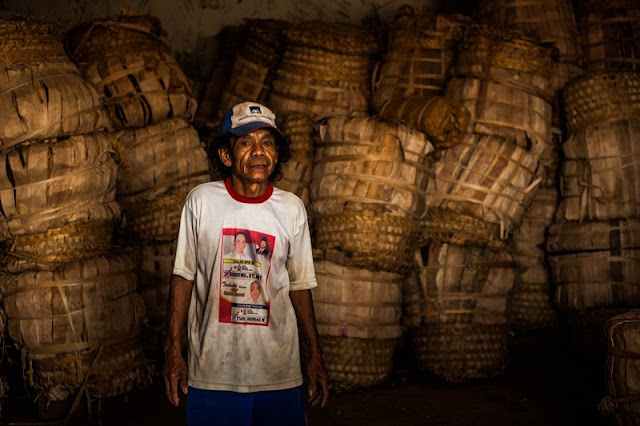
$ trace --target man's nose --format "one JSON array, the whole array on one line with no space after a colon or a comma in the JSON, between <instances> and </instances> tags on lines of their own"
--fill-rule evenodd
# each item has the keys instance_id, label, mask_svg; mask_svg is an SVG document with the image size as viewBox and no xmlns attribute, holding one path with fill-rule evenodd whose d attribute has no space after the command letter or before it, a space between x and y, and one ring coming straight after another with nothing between
<instances>
[{"instance_id":1,"label":"man's nose","mask_svg":"<svg viewBox=\"0 0 640 426\"><path fill-rule=\"evenodd\" d=\"M263 146L261 142L256 142L253 146L253 148L251 154L255 156L261 156L265 155L264 147Z\"/></svg>"}]
</instances>

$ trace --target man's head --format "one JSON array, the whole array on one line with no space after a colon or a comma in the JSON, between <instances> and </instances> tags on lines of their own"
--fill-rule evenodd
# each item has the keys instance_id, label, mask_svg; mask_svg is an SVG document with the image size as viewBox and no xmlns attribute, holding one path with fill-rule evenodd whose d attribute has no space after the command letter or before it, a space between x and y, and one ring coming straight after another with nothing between
<instances>
[{"instance_id":1,"label":"man's head","mask_svg":"<svg viewBox=\"0 0 640 426\"><path fill-rule=\"evenodd\" d=\"M260 295L261 291L261 286L259 282L257 281L253 281L250 285L250 292L251 298L255 301L257 301Z\"/></svg>"},{"instance_id":2,"label":"man's head","mask_svg":"<svg viewBox=\"0 0 640 426\"><path fill-rule=\"evenodd\" d=\"M268 244L267 239L266 237L262 237L259 241L259 247L264 248L266 248Z\"/></svg>"},{"instance_id":3,"label":"man's head","mask_svg":"<svg viewBox=\"0 0 640 426\"><path fill-rule=\"evenodd\" d=\"M278 180L281 176L281 166L287 162L291 156L290 139L282 134L276 123L276 117L271 110L263 105L253 102L244 102L233 107L226 114L221 123L221 135L212 141L209 147L209 155L214 161L222 178L234 176L242 180L259 183L264 179L270 182Z\"/></svg>"}]
</instances>

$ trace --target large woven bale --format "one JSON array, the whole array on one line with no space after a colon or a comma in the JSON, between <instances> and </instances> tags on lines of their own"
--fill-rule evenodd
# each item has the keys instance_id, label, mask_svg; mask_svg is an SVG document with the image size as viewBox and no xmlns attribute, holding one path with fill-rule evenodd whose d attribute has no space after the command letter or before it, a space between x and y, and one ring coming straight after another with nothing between
<instances>
[{"instance_id":1,"label":"large woven bale","mask_svg":"<svg viewBox=\"0 0 640 426\"><path fill-rule=\"evenodd\" d=\"M467 216L499 226L499 237L504 239L521 224L522 217L534 194L534 190L541 181L543 169L537 157L524 149L506 140L493 136L468 134L463 142L445 151L434 165L434 174L429 183L426 200L430 213L433 209L436 216L439 209L450 210L447 221L457 221L456 215L462 215L461 221ZM451 228L446 222L427 217L427 225L435 232L447 231Z\"/></svg>"},{"instance_id":2,"label":"large woven bale","mask_svg":"<svg viewBox=\"0 0 640 426\"><path fill-rule=\"evenodd\" d=\"M148 382L150 372L139 346L139 334L145 311L136 290L137 284L133 261L126 255L116 256L103 256L64 264L52 271L31 271L16 275L3 275L0 281L0 290L7 315L9 333L14 342L25 351L32 387L49 400L62 400L75 394L86 379L88 393L94 397L103 398L123 393Z\"/></svg>"},{"instance_id":3,"label":"large woven bale","mask_svg":"<svg viewBox=\"0 0 640 426\"><path fill-rule=\"evenodd\" d=\"M11 240L9 255L42 263L58 263L97 255L110 246L113 223L120 218L120 208L115 199L118 157L111 143L114 136L106 133L71 137L17 146L12 151L0 156L0 161L5 165L6 173L0 174L0 204L2 208L3 238Z\"/></svg>"},{"instance_id":4,"label":"large woven bale","mask_svg":"<svg viewBox=\"0 0 640 426\"><path fill-rule=\"evenodd\" d=\"M550 226L546 247L549 253L548 259L552 269L552 277L556 287L554 300L557 307L565 311L582 311L595 308L624 307L631 307L640 303L640 227L637 219L621 220L615 220L579 223L556 223Z\"/></svg>"},{"instance_id":5,"label":"large woven bale","mask_svg":"<svg viewBox=\"0 0 640 426\"><path fill-rule=\"evenodd\" d=\"M585 62L585 66L588 71L607 71L611 72L624 71L640 72L640 8L635 0L611 0L607 1L589 1L579 2L583 10L578 16L578 26L579 36Z\"/></svg>"},{"instance_id":6,"label":"large woven bale","mask_svg":"<svg viewBox=\"0 0 640 426\"><path fill-rule=\"evenodd\" d=\"M319 144L316 151L311 186L311 206L317 247L321 249L336 249L348 254L347 258L351 266L369 267L375 264L377 268L393 272L402 271L410 265L410 254L418 228L417 218L424 214L426 207L426 188L431 170L429 155L434 149L426 136L403 125L393 125L374 118L335 116L319 125Z\"/></svg>"},{"instance_id":7,"label":"large woven bale","mask_svg":"<svg viewBox=\"0 0 640 426\"><path fill-rule=\"evenodd\" d=\"M264 103L268 100L271 94L273 81L281 60L285 46L284 30L291 25L287 21L263 19L251 19L246 24L246 39L237 52L233 61L233 65L220 96L216 119L221 121L228 109L241 102L252 101Z\"/></svg>"},{"instance_id":8,"label":"large woven bale","mask_svg":"<svg viewBox=\"0 0 640 426\"><path fill-rule=\"evenodd\" d=\"M627 119L640 119L640 73L634 72L590 72L577 77L568 82L564 90L564 106L568 129L570 134L587 127L606 124L616 121Z\"/></svg>"},{"instance_id":9,"label":"large woven bale","mask_svg":"<svg viewBox=\"0 0 640 426\"><path fill-rule=\"evenodd\" d=\"M621 218L640 218L640 183L637 179L640 175L640 119L618 121L608 124L587 127L576 131L563 145L565 158L561 168L561 200L555 219L560 222L568 221L603 220Z\"/></svg>"},{"instance_id":10,"label":"large woven bale","mask_svg":"<svg viewBox=\"0 0 640 426\"><path fill-rule=\"evenodd\" d=\"M605 382L607 395L601 402L598 407L602 414L613 415L615 424L628 426L637 425L640 421L640 402L637 397L640 390L638 379L640 372L640 313L636 308L608 319L605 325L606 348L605 369Z\"/></svg>"},{"instance_id":11,"label":"large woven bale","mask_svg":"<svg viewBox=\"0 0 640 426\"><path fill-rule=\"evenodd\" d=\"M292 114L279 121L279 126L286 135L290 137L291 141L291 148L293 152L291 159L283 166L282 171L283 176L281 180L275 183L278 188L294 193L300 198L306 206L309 206L310 200L310 186L311 182L317 134L317 126L315 121L309 116L302 114Z\"/></svg>"},{"instance_id":12,"label":"large woven bale","mask_svg":"<svg viewBox=\"0 0 640 426\"><path fill-rule=\"evenodd\" d=\"M98 95L91 85L84 81L77 68L65 53L62 41L62 26L41 18L13 17L0 20L0 115L3 121L0 131L0 147L5 151L13 146L26 141L47 139L59 136L86 133L102 130L107 123L106 115Z\"/></svg>"},{"instance_id":13,"label":"large woven bale","mask_svg":"<svg viewBox=\"0 0 640 426\"><path fill-rule=\"evenodd\" d=\"M442 95L454 58L455 43L462 35L463 20L456 17L447 17L440 14L436 17L418 12L407 5L400 9L395 17L388 25L388 40L386 52L373 74L373 87L372 104L375 111L379 111L386 102L395 97L419 96L427 99Z\"/></svg>"},{"instance_id":14,"label":"large woven bale","mask_svg":"<svg viewBox=\"0 0 640 426\"><path fill-rule=\"evenodd\" d=\"M449 382L460 382L472 379L495 377L506 369L508 357L506 317L507 298L514 281L514 264L506 253L478 247L433 243L427 248L417 251L415 257L417 274L404 282L404 292L407 324L410 328L419 368L433 373Z\"/></svg>"},{"instance_id":15,"label":"large woven bale","mask_svg":"<svg viewBox=\"0 0 640 426\"><path fill-rule=\"evenodd\" d=\"M140 127L174 117L179 117L189 121L194 118L197 103L193 96L191 82L185 75L173 56L170 49L160 38L162 31L158 20L150 16L122 16L114 19L98 20L78 25L68 32L68 46L71 58L78 66L86 80L91 83L102 97L108 108L111 125L117 129Z\"/></svg>"},{"instance_id":16,"label":"large woven bale","mask_svg":"<svg viewBox=\"0 0 640 426\"><path fill-rule=\"evenodd\" d=\"M162 240L167 241L173 240L177 235L181 210L186 194L197 185L212 180L207 155L196 130L182 119L176 118L134 130L123 131L118 134L118 141L123 160L118 179L118 190L117 197L127 217L127 228L133 237L142 241Z\"/></svg>"},{"instance_id":17,"label":"large woven bale","mask_svg":"<svg viewBox=\"0 0 640 426\"><path fill-rule=\"evenodd\" d=\"M582 63L582 53L580 49L576 19L571 0L534 0L526 2L515 0L482 0L478 8L478 22L495 27L511 28L535 38L539 39L541 43L553 44L557 50L560 62L578 64Z\"/></svg>"},{"instance_id":18,"label":"large woven bale","mask_svg":"<svg viewBox=\"0 0 640 426\"><path fill-rule=\"evenodd\" d=\"M286 30L287 46L275 78L269 103L277 114L284 115L296 112L309 115L316 119L334 115L349 114L365 115L368 111L370 94L369 83L372 54L379 50L374 36L364 28L344 24L310 21L292 27Z\"/></svg>"}]
</instances>

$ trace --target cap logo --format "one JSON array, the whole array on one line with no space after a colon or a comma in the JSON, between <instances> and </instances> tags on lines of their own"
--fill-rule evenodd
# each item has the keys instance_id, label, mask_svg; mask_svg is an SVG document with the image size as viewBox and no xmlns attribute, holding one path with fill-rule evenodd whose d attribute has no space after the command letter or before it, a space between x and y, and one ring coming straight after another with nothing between
<instances>
[{"instance_id":1,"label":"cap logo","mask_svg":"<svg viewBox=\"0 0 640 426\"><path fill-rule=\"evenodd\" d=\"M261 108L258 106L250 106L249 109L250 113L257 114L262 114Z\"/></svg>"}]
</instances>

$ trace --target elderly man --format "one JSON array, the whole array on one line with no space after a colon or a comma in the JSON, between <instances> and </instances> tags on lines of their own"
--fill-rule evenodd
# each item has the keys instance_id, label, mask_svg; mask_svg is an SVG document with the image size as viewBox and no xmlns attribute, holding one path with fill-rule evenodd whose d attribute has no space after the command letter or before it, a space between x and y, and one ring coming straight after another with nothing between
<instances>
[{"instance_id":1,"label":"elderly man","mask_svg":"<svg viewBox=\"0 0 640 426\"><path fill-rule=\"evenodd\" d=\"M224 180L202 184L190 191L183 209L167 310L168 324L164 373L167 395L172 405L179 405L179 389L188 394L186 408L188 425L306 425L298 337L298 329L309 347L310 357L307 364L308 394L310 404L324 406L328 396L328 377L321 351L310 289L316 284L306 212L300 199L292 194L273 187L272 183L280 174L280 166L290 158L289 140L278 129L275 116L266 106L248 102L236 105L227 112L221 126L221 134L209 148ZM247 242L266 238L271 250L269 262L226 255L233 251L241 233ZM258 281L270 297L266 304L247 308L242 299L253 281ZM189 371L181 353L180 340L188 312Z\"/></svg>"}]
</instances>

